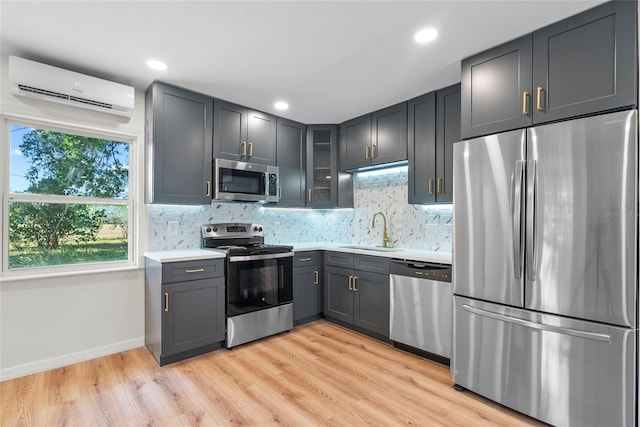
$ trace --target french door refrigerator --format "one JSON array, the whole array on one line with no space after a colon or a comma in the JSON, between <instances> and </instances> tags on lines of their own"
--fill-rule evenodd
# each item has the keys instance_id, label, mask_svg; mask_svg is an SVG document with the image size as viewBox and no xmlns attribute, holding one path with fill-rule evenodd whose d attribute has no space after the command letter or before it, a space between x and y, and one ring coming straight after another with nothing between
<instances>
[{"instance_id":1,"label":"french door refrigerator","mask_svg":"<svg viewBox=\"0 0 640 427\"><path fill-rule=\"evenodd\" d=\"M637 111L632 110L540 126L454 143L454 238L453 261L454 304L453 381L458 385L556 426L636 426L637 280L637 146L638 142Z\"/></svg>"}]
</instances>

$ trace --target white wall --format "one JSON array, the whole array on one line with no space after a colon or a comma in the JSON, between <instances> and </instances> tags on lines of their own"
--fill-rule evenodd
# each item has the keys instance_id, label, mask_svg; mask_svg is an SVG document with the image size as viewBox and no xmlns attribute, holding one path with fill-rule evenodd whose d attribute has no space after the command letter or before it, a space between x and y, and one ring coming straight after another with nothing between
<instances>
[{"instance_id":1,"label":"white wall","mask_svg":"<svg viewBox=\"0 0 640 427\"><path fill-rule=\"evenodd\" d=\"M5 380L144 345L144 272L141 254L146 248L147 241L146 208L144 204L142 182L138 182L132 190L139 201L136 205L140 222L132 224L138 240L136 268L113 272L15 280L0 274L0 380ZM0 115L52 121L137 136L134 163L141 178L143 174L144 122L144 93L137 90L134 116L128 119L85 110L16 97L10 94L7 75L8 57L4 54L0 58ZM8 165L7 150L2 150L0 161L2 171ZM5 228L0 215L0 230L5 233ZM6 188L0 177L0 188Z\"/></svg>"}]
</instances>

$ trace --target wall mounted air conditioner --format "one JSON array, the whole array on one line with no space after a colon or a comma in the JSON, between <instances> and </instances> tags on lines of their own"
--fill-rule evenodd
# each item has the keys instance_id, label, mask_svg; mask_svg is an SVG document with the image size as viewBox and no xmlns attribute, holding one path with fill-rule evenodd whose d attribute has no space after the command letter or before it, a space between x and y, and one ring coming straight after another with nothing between
<instances>
[{"instance_id":1,"label":"wall mounted air conditioner","mask_svg":"<svg viewBox=\"0 0 640 427\"><path fill-rule=\"evenodd\" d=\"M134 105L134 88L132 87L59 68L13 56L9 56L9 80L12 93L17 96L23 96L83 108L126 117L131 117Z\"/></svg>"}]
</instances>

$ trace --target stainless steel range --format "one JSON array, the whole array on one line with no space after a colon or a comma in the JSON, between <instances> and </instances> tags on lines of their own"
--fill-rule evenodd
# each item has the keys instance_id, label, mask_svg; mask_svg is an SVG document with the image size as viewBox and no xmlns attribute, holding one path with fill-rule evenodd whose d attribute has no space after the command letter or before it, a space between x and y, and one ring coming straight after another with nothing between
<instances>
[{"instance_id":1,"label":"stainless steel range","mask_svg":"<svg viewBox=\"0 0 640 427\"><path fill-rule=\"evenodd\" d=\"M202 225L202 248L226 252L226 300L227 332L226 347L229 348L264 337L288 330L293 329L293 287L292 270L293 250L291 246L264 244L264 233L262 225L245 223L219 223Z\"/></svg>"}]
</instances>

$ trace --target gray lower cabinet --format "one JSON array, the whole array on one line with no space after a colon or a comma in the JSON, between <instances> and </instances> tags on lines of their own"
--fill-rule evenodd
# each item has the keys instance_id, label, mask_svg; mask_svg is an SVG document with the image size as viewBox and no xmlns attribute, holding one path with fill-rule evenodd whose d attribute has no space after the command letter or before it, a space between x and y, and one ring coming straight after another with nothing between
<instances>
[{"instance_id":1,"label":"gray lower cabinet","mask_svg":"<svg viewBox=\"0 0 640 427\"><path fill-rule=\"evenodd\" d=\"M213 98L160 82L155 82L146 90L146 129L145 133L146 173L145 195L147 203L182 204L211 204L212 164L212 147Z\"/></svg>"},{"instance_id":2,"label":"gray lower cabinet","mask_svg":"<svg viewBox=\"0 0 640 427\"><path fill-rule=\"evenodd\" d=\"M280 191L280 200L276 205L280 207L305 207L306 203L306 176L305 161L306 125L296 122L278 117L277 120L277 142L276 165L279 169Z\"/></svg>"},{"instance_id":3,"label":"gray lower cabinet","mask_svg":"<svg viewBox=\"0 0 640 427\"><path fill-rule=\"evenodd\" d=\"M480 136L562 119L629 107L637 105L637 5L635 1L611 1L541 29L533 33L462 60L462 90L461 133L463 139Z\"/></svg>"},{"instance_id":4,"label":"gray lower cabinet","mask_svg":"<svg viewBox=\"0 0 640 427\"><path fill-rule=\"evenodd\" d=\"M298 325L321 317L322 309L322 293L321 270L321 263L322 257L321 252L315 251L309 251L307 252L296 252L294 256L293 265L293 317L294 325Z\"/></svg>"},{"instance_id":5,"label":"gray lower cabinet","mask_svg":"<svg viewBox=\"0 0 640 427\"><path fill-rule=\"evenodd\" d=\"M251 110L246 107L221 100L215 98L214 105L213 157L217 158L276 166L276 116L262 112Z\"/></svg>"},{"instance_id":6,"label":"gray lower cabinet","mask_svg":"<svg viewBox=\"0 0 640 427\"><path fill-rule=\"evenodd\" d=\"M225 284L223 259L215 259L161 263L147 258L145 273L145 344L160 366L220 348L225 338Z\"/></svg>"},{"instance_id":7,"label":"gray lower cabinet","mask_svg":"<svg viewBox=\"0 0 640 427\"><path fill-rule=\"evenodd\" d=\"M387 258L339 253L327 252L325 260L324 281L325 294L324 305L324 313L327 318L346 325L353 325L356 329L379 338L388 339L389 335L389 308L390 296L389 273L389 262Z\"/></svg>"}]
</instances>

